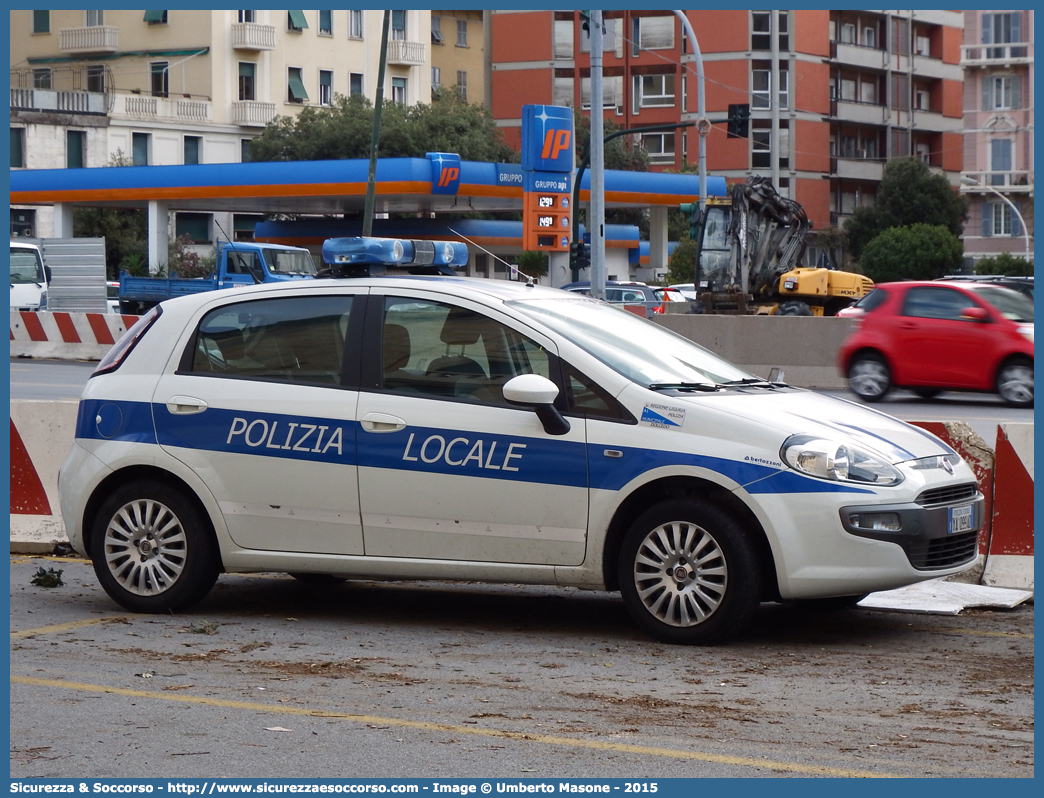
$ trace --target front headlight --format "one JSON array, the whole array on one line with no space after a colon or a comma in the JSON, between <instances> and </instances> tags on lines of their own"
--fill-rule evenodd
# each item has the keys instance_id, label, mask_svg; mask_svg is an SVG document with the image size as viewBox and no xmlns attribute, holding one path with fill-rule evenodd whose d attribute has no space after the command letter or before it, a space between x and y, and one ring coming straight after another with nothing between
<instances>
[{"instance_id":1,"label":"front headlight","mask_svg":"<svg viewBox=\"0 0 1044 798\"><path fill-rule=\"evenodd\" d=\"M788 439L781 448L780 456L790 467L802 473L815 477L829 480L891 486L899 484L903 479L902 472L883 460L881 456L856 444L809 435L795 435Z\"/></svg>"}]
</instances>

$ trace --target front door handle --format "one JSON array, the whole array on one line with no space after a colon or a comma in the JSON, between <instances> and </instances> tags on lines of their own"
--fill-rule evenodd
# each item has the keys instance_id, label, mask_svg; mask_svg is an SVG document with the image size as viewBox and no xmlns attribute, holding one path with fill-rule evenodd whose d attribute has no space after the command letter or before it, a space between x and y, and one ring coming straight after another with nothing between
<instances>
[{"instance_id":1,"label":"front door handle","mask_svg":"<svg viewBox=\"0 0 1044 798\"><path fill-rule=\"evenodd\" d=\"M176 415L188 415L200 413L208 409L208 404L203 400L193 397L178 395L167 400L166 405L169 412Z\"/></svg>"},{"instance_id":2,"label":"front door handle","mask_svg":"<svg viewBox=\"0 0 1044 798\"><path fill-rule=\"evenodd\" d=\"M375 433L381 433L396 432L405 429L406 425L406 421L398 417L383 413L375 412L365 414L360 421L360 425L364 431Z\"/></svg>"}]
</instances>

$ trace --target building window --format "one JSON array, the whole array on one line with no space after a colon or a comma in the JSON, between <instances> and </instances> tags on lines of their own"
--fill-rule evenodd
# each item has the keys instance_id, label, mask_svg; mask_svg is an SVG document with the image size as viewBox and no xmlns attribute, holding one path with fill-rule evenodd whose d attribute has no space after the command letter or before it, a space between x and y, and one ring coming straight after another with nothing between
<instances>
[{"instance_id":1,"label":"building window","mask_svg":"<svg viewBox=\"0 0 1044 798\"><path fill-rule=\"evenodd\" d=\"M167 10L146 10L144 17L144 21L150 25L164 25L168 23Z\"/></svg>"},{"instance_id":2,"label":"building window","mask_svg":"<svg viewBox=\"0 0 1044 798\"><path fill-rule=\"evenodd\" d=\"M443 44L443 37L441 31L441 17L434 15L431 18L431 38L432 44Z\"/></svg>"},{"instance_id":3,"label":"building window","mask_svg":"<svg viewBox=\"0 0 1044 798\"><path fill-rule=\"evenodd\" d=\"M642 146L648 154L652 163L674 162L675 156L675 133L647 133L642 135L641 140Z\"/></svg>"},{"instance_id":4,"label":"building window","mask_svg":"<svg viewBox=\"0 0 1044 798\"><path fill-rule=\"evenodd\" d=\"M161 97L168 97L168 62L163 62L153 62L150 64L151 92L152 96Z\"/></svg>"},{"instance_id":5,"label":"building window","mask_svg":"<svg viewBox=\"0 0 1044 798\"><path fill-rule=\"evenodd\" d=\"M11 209L10 214L10 238L25 237L35 237L36 210Z\"/></svg>"},{"instance_id":6,"label":"building window","mask_svg":"<svg viewBox=\"0 0 1044 798\"><path fill-rule=\"evenodd\" d=\"M675 74L657 75L635 75L633 88L639 108L675 106Z\"/></svg>"},{"instance_id":7,"label":"building window","mask_svg":"<svg viewBox=\"0 0 1044 798\"><path fill-rule=\"evenodd\" d=\"M861 45L868 48L877 48L877 43L876 28L870 26L866 26L862 28Z\"/></svg>"},{"instance_id":8,"label":"building window","mask_svg":"<svg viewBox=\"0 0 1044 798\"><path fill-rule=\"evenodd\" d=\"M104 26L104 11L100 10L86 10L86 26L91 27Z\"/></svg>"},{"instance_id":9,"label":"building window","mask_svg":"<svg viewBox=\"0 0 1044 798\"><path fill-rule=\"evenodd\" d=\"M287 101L293 103L303 103L309 99L304 87L301 68L288 67L288 86Z\"/></svg>"},{"instance_id":10,"label":"building window","mask_svg":"<svg viewBox=\"0 0 1044 798\"><path fill-rule=\"evenodd\" d=\"M753 69L752 76L751 108L765 110L771 109L769 81L770 77L770 69ZM788 109L788 73L782 66L779 71L779 109ZM845 81L842 81L842 99L845 99Z\"/></svg>"},{"instance_id":11,"label":"building window","mask_svg":"<svg viewBox=\"0 0 1044 798\"><path fill-rule=\"evenodd\" d=\"M33 87L36 89L50 90L52 87L52 74L50 68L34 68L32 72L33 80Z\"/></svg>"},{"instance_id":12,"label":"building window","mask_svg":"<svg viewBox=\"0 0 1044 798\"><path fill-rule=\"evenodd\" d=\"M931 111L931 92L927 90L916 89L914 95L914 106L916 110L927 111Z\"/></svg>"},{"instance_id":13,"label":"building window","mask_svg":"<svg viewBox=\"0 0 1044 798\"><path fill-rule=\"evenodd\" d=\"M149 165L149 154L151 134L134 132L132 135L132 161L135 166Z\"/></svg>"},{"instance_id":14,"label":"building window","mask_svg":"<svg viewBox=\"0 0 1044 798\"><path fill-rule=\"evenodd\" d=\"M457 39L456 46L461 47L467 47L467 19L457 19Z\"/></svg>"},{"instance_id":15,"label":"building window","mask_svg":"<svg viewBox=\"0 0 1044 798\"><path fill-rule=\"evenodd\" d=\"M557 74L553 79L553 94L552 103L558 106L573 107L574 103L575 80L571 73L566 76L559 77ZM564 71L572 73L569 69Z\"/></svg>"},{"instance_id":16,"label":"building window","mask_svg":"<svg viewBox=\"0 0 1044 798\"><path fill-rule=\"evenodd\" d=\"M438 91L441 87L441 69L438 67L432 67L431 80L432 90L433 92Z\"/></svg>"},{"instance_id":17,"label":"building window","mask_svg":"<svg viewBox=\"0 0 1044 798\"><path fill-rule=\"evenodd\" d=\"M363 39L363 10L349 10L349 37L355 39Z\"/></svg>"},{"instance_id":18,"label":"building window","mask_svg":"<svg viewBox=\"0 0 1044 798\"><path fill-rule=\"evenodd\" d=\"M987 237L996 236L1019 236L1024 235L1020 222L1008 204L1003 202L983 203L982 230L982 235Z\"/></svg>"},{"instance_id":19,"label":"building window","mask_svg":"<svg viewBox=\"0 0 1044 798\"><path fill-rule=\"evenodd\" d=\"M176 213L175 233L178 240L187 235L191 243L210 243L210 228L211 214L205 213Z\"/></svg>"},{"instance_id":20,"label":"building window","mask_svg":"<svg viewBox=\"0 0 1044 798\"><path fill-rule=\"evenodd\" d=\"M12 127L10 130L10 168L22 168L25 166L24 159L24 140L25 132L24 128L18 128Z\"/></svg>"},{"instance_id":21,"label":"building window","mask_svg":"<svg viewBox=\"0 0 1044 798\"><path fill-rule=\"evenodd\" d=\"M251 139L241 139L241 162L246 163L251 161L250 152Z\"/></svg>"},{"instance_id":22,"label":"building window","mask_svg":"<svg viewBox=\"0 0 1044 798\"><path fill-rule=\"evenodd\" d=\"M256 99L255 90L255 84L256 64L249 62L239 62L239 72L238 95L240 101L252 101Z\"/></svg>"},{"instance_id":23,"label":"building window","mask_svg":"<svg viewBox=\"0 0 1044 798\"><path fill-rule=\"evenodd\" d=\"M183 162L187 165L194 165L200 163L200 155L202 138L197 136L185 136L183 146Z\"/></svg>"},{"instance_id":24,"label":"building window","mask_svg":"<svg viewBox=\"0 0 1044 798\"><path fill-rule=\"evenodd\" d=\"M86 76L86 86L88 92L101 93L105 93L105 67L101 66L88 66Z\"/></svg>"},{"instance_id":25,"label":"building window","mask_svg":"<svg viewBox=\"0 0 1044 798\"><path fill-rule=\"evenodd\" d=\"M403 105L407 104L407 79L399 77L392 77L392 87L391 98L393 102Z\"/></svg>"},{"instance_id":26,"label":"building window","mask_svg":"<svg viewBox=\"0 0 1044 798\"><path fill-rule=\"evenodd\" d=\"M554 20L553 35L553 56L557 59L572 59L574 52L574 41L573 37L574 25L572 19L567 20Z\"/></svg>"},{"instance_id":27,"label":"building window","mask_svg":"<svg viewBox=\"0 0 1044 798\"><path fill-rule=\"evenodd\" d=\"M840 42L844 44L856 44L856 26L852 23L842 23L841 28L841 35Z\"/></svg>"},{"instance_id":28,"label":"building window","mask_svg":"<svg viewBox=\"0 0 1044 798\"><path fill-rule=\"evenodd\" d=\"M407 36L406 21L406 10L392 10L391 19L391 40L406 40Z\"/></svg>"},{"instance_id":29,"label":"building window","mask_svg":"<svg viewBox=\"0 0 1044 798\"><path fill-rule=\"evenodd\" d=\"M1021 107L1021 75L997 75L983 78L983 110L1002 110L1017 109Z\"/></svg>"},{"instance_id":30,"label":"building window","mask_svg":"<svg viewBox=\"0 0 1044 798\"><path fill-rule=\"evenodd\" d=\"M288 10L287 27L288 31L300 32L309 27L302 10Z\"/></svg>"},{"instance_id":31,"label":"building window","mask_svg":"<svg viewBox=\"0 0 1044 798\"><path fill-rule=\"evenodd\" d=\"M1022 16L1021 12L1010 12L1006 13L982 13L982 44L1001 44L1018 43L1022 42L1021 25ZM1008 47L987 48L986 58L997 59L1009 57L1026 57L1026 47L1012 47L1008 53Z\"/></svg>"},{"instance_id":32,"label":"building window","mask_svg":"<svg viewBox=\"0 0 1044 798\"><path fill-rule=\"evenodd\" d=\"M33 26L31 31L35 34L50 33L50 25L49 10L34 10L32 13L32 20Z\"/></svg>"},{"instance_id":33,"label":"building window","mask_svg":"<svg viewBox=\"0 0 1044 798\"><path fill-rule=\"evenodd\" d=\"M238 10L238 23L256 23L256 11L252 10Z\"/></svg>"},{"instance_id":34,"label":"building window","mask_svg":"<svg viewBox=\"0 0 1044 798\"><path fill-rule=\"evenodd\" d=\"M68 130L66 135L67 143L66 164L67 168L83 168L85 164L85 155L86 133L85 131Z\"/></svg>"},{"instance_id":35,"label":"building window","mask_svg":"<svg viewBox=\"0 0 1044 798\"><path fill-rule=\"evenodd\" d=\"M641 17L632 18L635 25L637 36L634 40L641 50L672 49L674 46L675 16L658 16L656 17Z\"/></svg>"},{"instance_id":36,"label":"building window","mask_svg":"<svg viewBox=\"0 0 1044 798\"><path fill-rule=\"evenodd\" d=\"M604 110L612 109L618 112L622 111L623 80L622 76L603 76L602 95L602 106ZM581 103L583 109L589 109L591 105L591 81L589 77L581 77Z\"/></svg>"},{"instance_id":37,"label":"building window","mask_svg":"<svg viewBox=\"0 0 1044 798\"><path fill-rule=\"evenodd\" d=\"M350 96L363 95L364 93L364 76L360 73L350 73L349 78L349 82Z\"/></svg>"},{"instance_id":38,"label":"building window","mask_svg":"<svg viewBox=\"0 0 1044 798\"><path fill-rule=\"evenodd\" d=\"M930 37L926 35L921 35L919 34L915 36L915 53L920 56L928 57L931 53L931 44Z\"/></svg>"},{"instance_id":39,"label":"building window","mask_svg":"<svg viewBox=\"0 0 1044 798\"><path fill-rule=\"evenodd\" d=\"M319 70L319 104L326 106L332 105L333 92L332 87L333 71Z\"/></svg>"},{"instance_id":40,"label":"building window","mask_svg":"<svg viewBox=\"0 0 1044 798\"><path fill-rule=\"evenodd\" d=\"M457 90L462 100L467 101L467 71L457 70Z\"/></svg>"},{"instance_id":41,"label":"building window","mask_svg":"<svg viewBox=\"0 0 1044 798\"><path fill-rule=\"evenodd\" d=\"M333 35L332 24L332 10L321 10L318 12L319 20L319 35L331 36Z\"/></svg>"},{"instance_id":42,"label":"building window","mask_svg":"<svg viewBox=\"0 0 1044 798\"><path fill-rule=\"evenodd\" d=\"M751 49L756 50L771 50L771 35L770 31L771 19L771 12L765 11L751 11ZM778 49L785 52L789 50L789 37L788 32L789 16L787 11L777 11L777 21Z\"/></svg>"},{"instance_id":43,"label":"building window","mask_svg":"<svg viewBox=\"0 0 1044 798\"><path fill-rule=\"evenodd\" d=\"M1013 150L1011 138L995 138L990 141L990 169L989 184L995 186L1002 186L1010 184L1011 171L1013 167Z\"/></svg>"}]
</instances>

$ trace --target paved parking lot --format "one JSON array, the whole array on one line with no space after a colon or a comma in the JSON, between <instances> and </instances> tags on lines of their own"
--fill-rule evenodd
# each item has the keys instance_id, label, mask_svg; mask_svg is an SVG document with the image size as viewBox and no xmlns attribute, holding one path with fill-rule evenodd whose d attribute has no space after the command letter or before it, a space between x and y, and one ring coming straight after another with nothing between
<instances>
[{"instance_id":1,"label":"paved parking lot","mask_svg":"<svg viewBox=\"0 0 1044 798\"><path fill-rule=\"evenodd\" d=\"M826 616L765 604L749 634L726 646L684 649L652 642L633 627L617 594L539 587L356 581L325 587L308 586L281 574L222 576L214 592L192 612L173 617L124 614L99 588L89 563L76 559L11 557L11 777L30 777L613 777L938 776L1033 777L1033 606L934 617L857 609ZM48 589L31 583L39 569L62 570L62 586Z\"/></svg>"}]
</instances>

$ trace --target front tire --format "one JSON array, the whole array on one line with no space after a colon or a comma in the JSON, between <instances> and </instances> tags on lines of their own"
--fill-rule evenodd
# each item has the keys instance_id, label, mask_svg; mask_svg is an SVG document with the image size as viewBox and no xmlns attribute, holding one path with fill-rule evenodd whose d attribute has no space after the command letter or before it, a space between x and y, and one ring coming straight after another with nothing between
<instances>
[{"instance_id":1,"label":"front tire","mask_svg":"<svg viewBox=\"0 0 1044 798\"><path fill-rule=\"evenodd\" d=\"M864 401L869 402L881 401L891 388L891 379L890 370L884 359L876 353L864 353L857 356L851 363L848 370L848 381L849 389Z\"/></svg>"},{"instance_id":2,"label":"front tire","mask_svg":"<svg viewBox=\"0 0 1044 798\"><path fill-rule=\"evenodd\" d=\"M201 600L213 587L219 572L219 558L208 525L200 511L178 490L164 483L152 480L141 480L120 487L104 501L94 521L90 544L90 553L95 572L104 589L113 600L132 612L151 613L172 612L186 609Z\"/></svg>"},{"instance_id":3,"label":"front tire","mask_svg":"<svg viewBox=\"0 0 1044 798\"><path fill-rule=\"evenodd\" d=\"M1034 371L1032 361L1021 358L1010 360L1003 365L997 374L996 385L997 391L1006 403L1015 407L1026 408L1033 407L1034 399Z\"/></svg>"},{"instance_id":4,"label":"front tire","mask_svg":"<svg viewBox=\"0 0 1044 798\"><path fill-rule=\"evenodd\" d=\"M809 317L815 315L808 303L798 300L790 300L782 303L777 307L776 315L785 316L794 316Z\"/></svg>"},{"instance_id":5,"label":"front tire","mask_svg":"<svg viewBox=\"0 0 1044 798\"><path fill-rule=\"evenodd\" d=\"M747 530L722 508L706 500L667 500L649 509L635 521L623 539L618 564L618 581L625 605L637 624L650 635L664 643L705 645L719 642L742 631L752 619L760 601L761 573L754 545Z\"/></svg>"}]
</instances>

